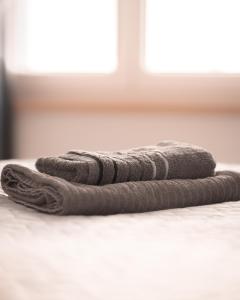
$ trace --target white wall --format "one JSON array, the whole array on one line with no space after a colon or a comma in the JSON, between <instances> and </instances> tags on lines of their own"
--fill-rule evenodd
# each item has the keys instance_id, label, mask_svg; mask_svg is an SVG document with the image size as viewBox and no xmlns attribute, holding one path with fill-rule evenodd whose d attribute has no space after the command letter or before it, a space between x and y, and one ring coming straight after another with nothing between
<instances>
[{"instance_id":1,"label":"white wall","mask_svg":"<svg viewBox=\"0 0 240 300\"><path fill-rule=\"evenodd\" d=\"M232 163L236 162L240 163L240 116L236 115L204 115L150 114L98 113L73 113L19 112L16 115L14 130L15 132L15 156L19 158L29 158L50 155L60 154L72 149L104 150L121 149L139 145L154 144L163 139L173 139L190 142L204 146L212 152L218 161Z\"/></svg>"}]
</instances>

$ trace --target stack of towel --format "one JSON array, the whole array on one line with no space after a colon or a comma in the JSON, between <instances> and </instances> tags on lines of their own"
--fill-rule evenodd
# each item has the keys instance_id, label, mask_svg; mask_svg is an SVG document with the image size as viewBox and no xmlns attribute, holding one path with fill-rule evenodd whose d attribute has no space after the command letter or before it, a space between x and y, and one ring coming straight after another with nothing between
<instances>
[{"instance_id":1,"label":"stack of towel","mask_svg":"<svg viewBox=\"0 0 240 300\"><path fill-rule=\"evenodd\" d=\"M164 141L155 146L149 146L114 152L101 152L71 151L64 155L56 157L39 158L36 163L37 172L22 166L13 164L6 165L2 171L1 182L3 190L16 202L46 213L67 215L69 214L100 215L143 212L172 208L219 203L219 202L240 200L240 173L228 171L215 172L215 162L211 154L203 148L189 144L172 141Z\"/></svg>"}]
</instances>

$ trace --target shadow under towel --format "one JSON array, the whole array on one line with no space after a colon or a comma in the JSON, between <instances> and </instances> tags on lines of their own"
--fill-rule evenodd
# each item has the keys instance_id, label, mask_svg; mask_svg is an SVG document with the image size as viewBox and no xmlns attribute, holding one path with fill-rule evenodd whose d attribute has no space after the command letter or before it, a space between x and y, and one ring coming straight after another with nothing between
<instances>
[{"instance_id":1,"label":"shadow under towel","mask_svg":"<svg viewBox=\"0 0 240 300\"><path fill-rule=\"evenodd\" d=\"M58 157L53 157L39 158L36 163L36 167L40 172L66 179L67 181L87 184L92 185L102 185L114 183L133 181L142 181L184 178L202 178L214 175L215 162L211 154L201 147L184 143L173 141L163 141L155 146L148 146L113 152L93 152L80 150L70 151L66 154Z\"/></svg>"},{"instance_id":2,"label":"shadow under towel","mask_svg":"<svg viewBox=\"0 0 240 300\"><path fill-rule=\"evenodd\" d=\"M119 183L100 186L95 186L73 183L68 182L61 178L54 177L34 171L20 165L9 164L2 170L1 181L3 190L16 202L43 212L52 214L71 215L104 215L122 213L131 213L144 212L172 208L178 208L190 206L203 205L223 202L240 200L240 174L235 172L227 171L217 172L215 176L201 179L183 179Z\"/></svg>"}]
</instances>

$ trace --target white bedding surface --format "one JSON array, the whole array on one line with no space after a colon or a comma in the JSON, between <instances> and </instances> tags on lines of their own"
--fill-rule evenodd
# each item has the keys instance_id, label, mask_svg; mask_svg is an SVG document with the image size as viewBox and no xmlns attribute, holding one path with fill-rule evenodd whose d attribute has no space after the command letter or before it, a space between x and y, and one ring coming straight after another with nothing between
<instances>
[{"instance_id":1,"label":"white bedding surface","mask_svg":"<svg viewBox=\"0 0 240 300\"><path fill-rule=\"evenodd\" d=\"M0 300L96 300L147 300L176 300L214 299L235 300L240 299L240 202L227 202L222 204L137 214L92 217L76 216L56 216L46 215L14 203L2 194L0 198ZM240 170L240 166L222 166L221 168ZM20 161L21 164L32 165L32 162Z\"/></svg>"}]
</instances>

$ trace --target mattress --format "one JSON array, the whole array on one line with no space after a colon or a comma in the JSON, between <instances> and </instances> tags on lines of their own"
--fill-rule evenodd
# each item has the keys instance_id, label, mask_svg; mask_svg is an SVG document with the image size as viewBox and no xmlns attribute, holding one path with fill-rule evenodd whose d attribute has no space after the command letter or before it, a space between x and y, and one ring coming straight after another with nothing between
<instances>
[{"instance_id":1,"label":"mattress","mask_svg":"<svg viewBox=\"0 0 240 300\"><path fill-rule=\"evenodd\" d=\"M159 299L170 300L225 299L236 300L240 298L240 201L204 206L144 213L107 216L61 216L47 215L22 206L10 201L1 190L0 201L0 300L73 300L77 299L86 300L134 300ZM221 165L217 168L226 168L240 171L240 166L234 165ZM35 161L13 161L31 167ZM7 162L2 161L1 167Z\"/></svg>"}]
</instances>

